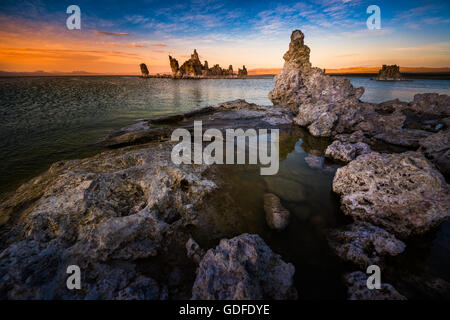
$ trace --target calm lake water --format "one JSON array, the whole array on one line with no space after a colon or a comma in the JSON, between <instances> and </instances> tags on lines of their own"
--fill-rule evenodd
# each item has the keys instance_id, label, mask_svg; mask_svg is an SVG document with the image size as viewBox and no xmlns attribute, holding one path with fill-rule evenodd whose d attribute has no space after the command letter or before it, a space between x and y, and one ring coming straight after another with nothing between
<instances>
[{"instance_id":1,"label":"calm lake water","mask_svg":"<svg viewBox=\"0 0 450 320\"><path fill-rule=\"evenodd\" d=\"M266 94L273 88L273 78L255 79L221 79L199 80L143 79L136 77L15 77L13 78L0 78L0 155L0 195L47 168L52 163L59 160L83 157L99 151L98 147L93 145L100 137L109 131L133 123L139 119L185 111L193 108L241 98L254 103L266 105L271 104ZM367 89L362 99L369 102L380 102L398 97L402 100L410 101L415 93L424 92L436 92L450 94L450 81L428 80L417 80L405 82L380 82L362 78L351 78L352 83L356 86L363 86Z\"/></svg>"},{"instance_id":2,"label":"calm lake water","mask_svg":"<svg viewBox=\"0 0 450 320\"><path fill-rule=\"evenodd\" d=\"M0 180L0 196L12 190L23 182L45 170L55 161L89 156L103 150L94 143L110 131L152 116L169 114L240 98L259 104L271 104L266 94L273 88L273 78L253 79L193 80L143 79L136 77L20 77L16 78L0 78ZM332 255L324 238L327 228L339 226L348 221L339 210L338 200L331 190L333 176L338 164L323 163L321 168L313 168L309 165L321 155L326 144L309 139L307 134L300 130L280 146L284 150L279 174L271 178L260 177L255 168L243 168L239 166L228 166L224 172L229 188L228 192L241 204L241 210L234 213L239 225L231 225L217 216L217 229L223 231L221 236L231 236L244 232L260 233L273 249L296 266L296 283L302 298L345 298L345 291L340 280L343 271L349 269ZM439 230L414 244L408 246L407 254L398 259L405 269L412 268L428 275L436 275L450 281L450 222L445 222ZM416 93L433 92L450 94L450 81L440 80L417 80L405 82L378 82L363 78L350 78L353 85L367 88L362 100L376 103L397 98L409 102ZM292 212L292 220L287 230L280 234L268 229L264 221L262 197L270 186L281 193L282 203ZM297 200L291 191L297 188L304 189L304 197Z\"/></svg>"}]
</instances>

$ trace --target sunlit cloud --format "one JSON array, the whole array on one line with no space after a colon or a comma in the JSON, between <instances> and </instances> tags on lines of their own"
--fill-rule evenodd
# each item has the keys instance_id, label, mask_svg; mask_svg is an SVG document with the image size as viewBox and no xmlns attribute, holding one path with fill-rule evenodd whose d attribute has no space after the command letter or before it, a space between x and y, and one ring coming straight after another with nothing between
<instances>
[{"instance_id":1,"label":"sunlit cloud","mask_svg":"<svg viewBox=\"0 0 450 320\"><path fill-rule=\"evenodd\" d=\"M366 25L368 1L358 0L318 0L246 3L230 3L226 0L197 0L173 3L169 0L162 2L153 2L147 6L130 1L125 7L112 4L105 10L102 0L82 5L82 29L74 32L65 27L66 12L58 6L49 6L49 0L31 6L25 5L27 11L10 1L9 7L0 3L0 70L30 71L39 69L50 70L83 70L95 72L107 70L114 73L127 73L137 74L139 63L145 62L152 72L169 72L168 53L182 60L189 58L194 48L211 64L220 63L223 67L231 64L235 67L245 64L248 69L279 68L283 65L283 53L287 50L291 31L300 28L305 34L305 43L311 47L311 60L314 65L326 68L378 66L389 62L412 66L416 65L445 66L449 64L447 47L441 44L447 41L450 33L450 5L443 2L433 2L418 0L390 2L383 0L379 1L382 13L382 30L367 30Z\"/></svg>"},{"instance_id":2,"label":"sunlit cloud","mask_svg":"<svg viewBox=\"0 0 450 320\"><path fill-rule=\"evenodd\" d=\"M129 33L115 32L110 32L95 30L93 30L94 34L99 35L116 36L127 36L131 35Z\"/></svg>"}]
</instances>

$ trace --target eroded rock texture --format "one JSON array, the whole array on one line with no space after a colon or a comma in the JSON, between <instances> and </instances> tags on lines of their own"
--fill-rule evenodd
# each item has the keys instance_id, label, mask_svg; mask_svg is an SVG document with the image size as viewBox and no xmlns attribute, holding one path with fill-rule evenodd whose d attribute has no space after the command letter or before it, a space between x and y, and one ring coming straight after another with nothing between
<instances>
[{"instance_id":1,"label":"eroded rock texture","mask_svg":"<svg viewBox=\"0 0 450 320\"><path fill-rule=\"evenodd\" d=\"M405 238L412 234L421 234L436 226L450 215L450 198L447 184L442 176L425 158L420 152L407 152L399 154L382 154L373 152L361 156L344 167L338 169L333 181L333 191L341 196L341 207L344 213L358 220L366 221L383 228L400 237Z\"/></svg>"},{"instance_id":2,"label":"eroded rock texture","mask_svg":"<svg viewBox=\"0 0 450 320\"><path fill-rule=\"evenodd\" d=\"M450 96L443 94L441 95L437 93L425 93L423 94L416 94L412 102L408 104L408 109L417 114L422 114L442 116L450 117Z\"/></svg>"},{"instance_id":3,"label":"eroded rock texture","mask_svg":"<svg viewBox=\"0 0 450 320\"><path fill-rule=\"evenodd\" d=\"M298 296L293 284L293 277L296 270L292 264L286 263L266 245L258 235L250 234L243 234L229 240L223 239L215 249L210 249L203 258L197 270L197 276L192 291L193 299L249 300L258 299L294 299Z\"/></svg>"},{"instance_id":4,"label":"eroded rock texture","mask_svg":"<svg viewBox=\"0 0 450 320\"><path fill-rule=\"evenodd\" d=\"M347 163L354 159L359 155L369 153L371 150L369 146L365 143L361 142L352 143L342 142L339 140L335 140L332 144L328 146L325 152L325 157L335 160L339 162Z\"/></svg>"},{"instance_id":5,"label":"eroded rock texture","mask_svg":"<svg viewBox=\"0 0 450 320\"><path fill-rule=\"evenodd\" d=\"M328 235L328 240L331 247L341 259L352 262L364 269L373 264L381 265L383 257L388 255L395 256L403 252L405 248L405 244L383 229L364 222L356 222L343 229L339 229L331 230Z\"/></svg>"},{"instance_id":6,"label":"eroded rock texture","mask_svg":"<svg viewBox=\"0 0 450 320\"><path fill-rule=\"evenodd\" d=\"M194 218L199 204L206 195L216 187L215 183L204 176L205 166L176 166L170 160L171 146L166 143L154 148L120 150L102 153L92 158L56 163L44 174L21 186L14 195L0 205L2 215L12 214L17 221L14 228L2 235L3 249L0 254L0 297L13 299L72 298L105 299L121 299L127 297L137 297L159 299L167 295L165 287L135 267L138 261L161 255L173 241L174 234L178 234L178 228ZM73 264L82 269L82 290L66 290L66 267Z\"/></svg>"},{"instance_id":7,"label":"eroded rock texture","mask_svg":"<svg viewBox=\"0 0 450 320\"><path fill-rule=\"evenodd\" d=\"M299 29L292 32L289 49L283 57L285 61L282 72L275 77L275 88L269 93L269 97L275 105L283 105L288 107L299 115L295 120L299 125L306 126L313 126L309 129L313 135L324 136L330 136L332 128L337 120L337 115L328 111L341 109L343 105L352 104L356 103L365 90L362 88L355 89L347 79L335 77L326 76L321 69L311 67L309 60L310 48L304 44L304 35Z\"/></svg>"}]
</instances>

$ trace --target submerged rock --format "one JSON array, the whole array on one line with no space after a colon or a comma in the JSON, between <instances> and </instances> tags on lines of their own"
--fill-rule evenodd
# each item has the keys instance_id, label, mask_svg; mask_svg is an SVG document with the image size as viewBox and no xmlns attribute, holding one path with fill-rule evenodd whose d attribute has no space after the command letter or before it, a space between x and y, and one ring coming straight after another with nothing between
<instances>
[{"instance_id":1,"label":"submerged rock","mask_svg":"<svg viewBox=\"0 0 450 320\"><path fill-rule=\"evenodd\" d=\"M276 176L272 176L264 178L267 186L267 190L271 193L275 194L282 199L289 202L300 202L306 200L306 193L302 184L292 180Z\"/></svg>"},{"instance_id":2,"label":"submerged rock","mask_svg":"<svg viewBox=\"0 0 450 320\"><path fill-rule=\"evenodd\" d=\"M295 268L291 263L285 263L280 257L272 251L258 235L250 234L243 234L231 239L222 239L217 247L207 251L198 268L197 275L192 291L192 299L248 300L265 299L297 299L297 293L293 283Z\"/></svg>"},{"instance_id":3,"label":"submerged rock","mask_svg":"<svg viewBox=\"0 0 450 320\"><path fill-rule=\"evenodd\" d=\"M290 212L285 208L282 205L279 198L275 195L267 192L264 196L264 209L266 217L266 221L269 227L276 230L282 230L286 228L289 223Z\"/></svg>"},{"instance_id":4,"label":"submerged rock","mask_svg":"<svg viewBox=\"0 0 450 320\"><path fill-rule=\"evenodd\" d=\"M345 275L344 280L348 288L348 299L351 300L408 300L404 296L399 293L392 285L385 283L381 283L381 289L369 289L367 286L367 280L368 276L361 271L357 271Z\"/></svg>"},{"instance_id":5,"label":"submerged rock","mask_svg":"<svg viewBox=\"0 0 450 320\"><path fill-rule=\"evenodd\" d=\"M308 166L312 169L323 169L324 167L324 161L323 157L319 156L309 155L304 158L304 159Z\"/></svg>"},{"instance_id":6,"label":"submerged rock","mask_svg":"<svg viewBox=\"0 0 450 320\"><path fill-rule=\"evenodd\" d=\"M363 268L367 267L374 264L381 265L383 257L387 255L395 256L403 252L405 248L405 244L383 229L372 225L366 222L356 222L342 229L331 230L328 235L328 241L331 247L341 259L352 262Z\"/></svg>"},{"instance_id":7,"label":"submerged rock","mask_svg":"<svg viewBox=\"0 0 450 320\"><path fill-rule=\"evenodd\" d=\"M374 152L360 156L344 167L338 169L333 181L333 191L341 196L341 207L344 213L356 219L366 221L382 228L404 239L411 234L421 234L436 226L450 215L450 197L447 184L441 174L418 152L409 152L398 154L381 154Z\"/></svg>"}]
</instances>

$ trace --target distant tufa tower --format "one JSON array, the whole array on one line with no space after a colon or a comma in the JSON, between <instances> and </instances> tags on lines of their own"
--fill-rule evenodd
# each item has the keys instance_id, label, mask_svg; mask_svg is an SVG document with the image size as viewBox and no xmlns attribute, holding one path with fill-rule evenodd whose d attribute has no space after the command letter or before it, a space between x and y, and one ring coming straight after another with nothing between
<instances>
[{"instance_id":1,"label":"distant tufa tower","mask_svg":"<svg viewBox=\"0 0 450 320\"><path fill-rule=\"evenodd\" d=\"M238 68L238 77L246 77L248 74L247 70L244 64L242 69Z\"/></svg>"},{"instance_id":2,"label":"distant tufa tower","mask_svg":"<svg viewBox=\"0 0 450 320\"><path fill-rule=\"evenodd\" d=\"M145 63L141 63L140 66L141 73L143 78L149 77L149 72L147 67Z\"/></svg>"},{"instance_id":3,"label":"distant tufa tower","mask_svg":"<svg viewBox=\"0 0 450 320\"><path fill-rule=\"evenodd\" d=\"M194 53L191 55L190 59L186 60L180 67L176 59L169 55L170 66L172 71L172 78L209 78L207 77L215 78L226 78L247 77L247 71L244 65L243 70L239 69L237 76L234 72L232 65L229 65L228 69L222 68L216 63L211 69L209 66L208 61L205 60L204 64L201 63L196 49L194 49Z\"/></svg>"},{"instance_id":4,"label":"distant tufa tower","mask_svg":"<svg viewBox=\"0 0 450 320\"><path fill-rule=\"evenodd\" d=\"M376 80L383 81L397 81L404 80L400 72L400 67L397 65L383 65L381 70L380 70L376 79Z\"/></svg>"}]
</instances>

